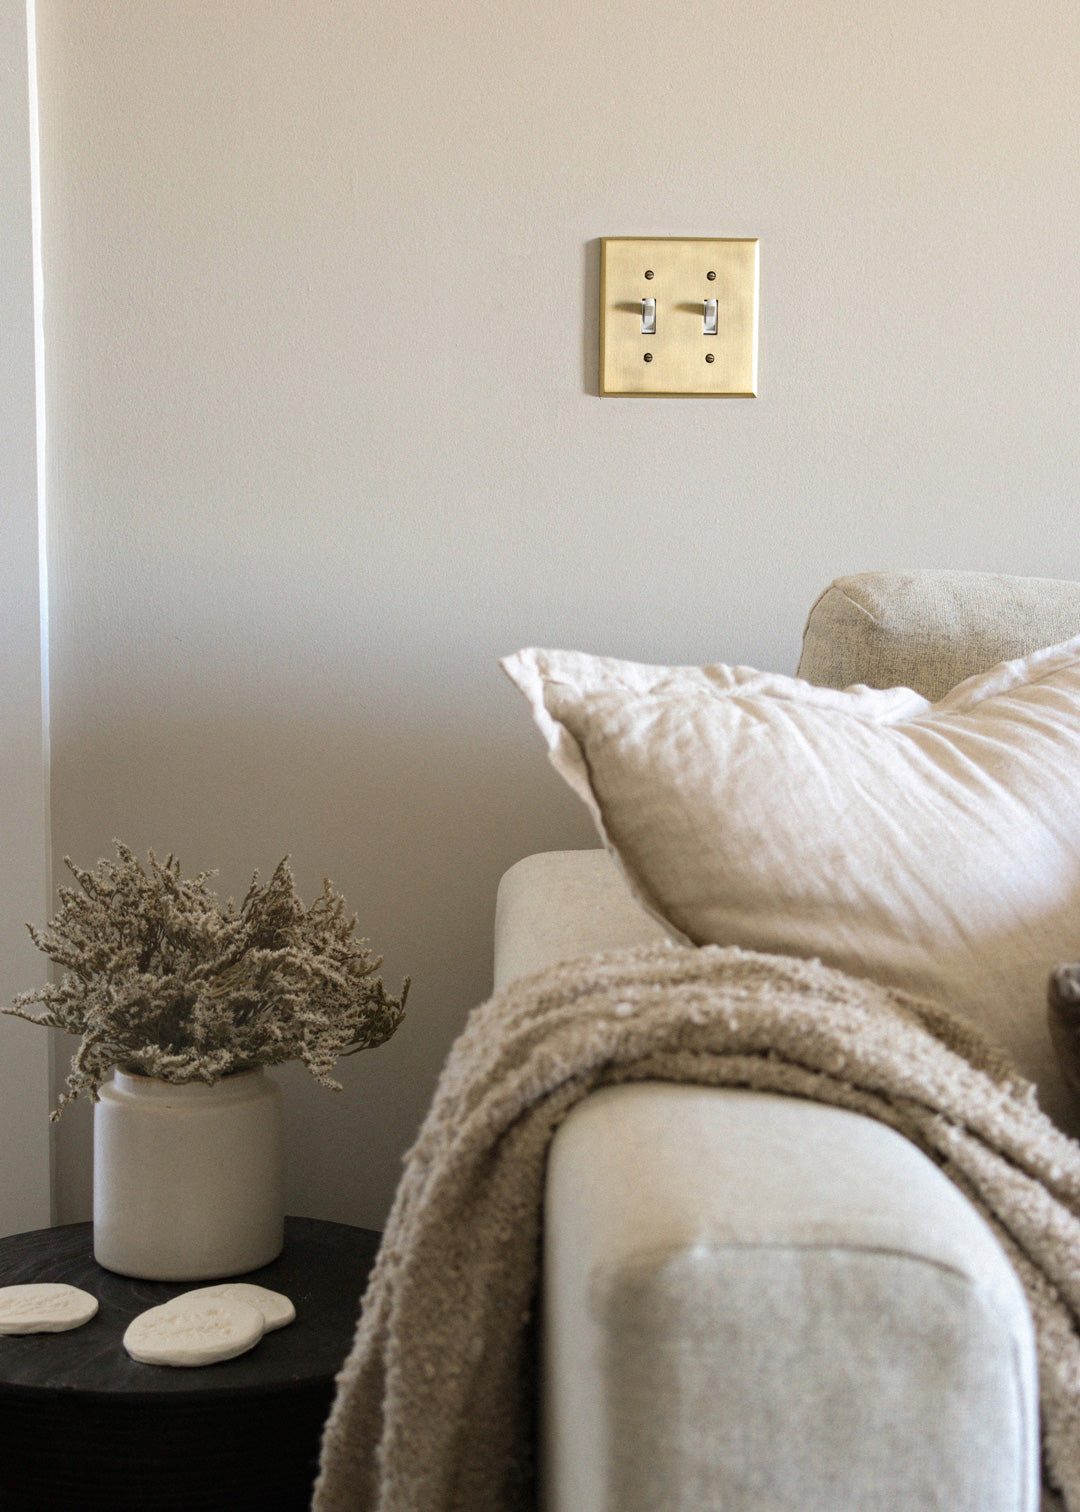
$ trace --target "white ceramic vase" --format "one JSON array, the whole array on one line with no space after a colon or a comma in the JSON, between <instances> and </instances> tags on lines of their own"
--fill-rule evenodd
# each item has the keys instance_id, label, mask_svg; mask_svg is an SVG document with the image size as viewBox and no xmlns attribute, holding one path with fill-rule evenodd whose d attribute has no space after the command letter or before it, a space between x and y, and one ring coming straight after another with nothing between
<instances>
[{"instance_id":1,"label":"white ceramic vase","mask_svg":"<svg viewBox=\"0 0 1080 1512\"><path fill-rule=\"evenodd\" d=\"M242 1274L267 1264L280 1253L283 1242L283 1164L281 1098L277 1085L260 1068L231 1075L212 1085L200 1081L178 1084L118 1071L101 1089L94 1120L94 1256L104 1268L133 1277L163 1281L214 1279Z\"/></svg>"}]
</instances>

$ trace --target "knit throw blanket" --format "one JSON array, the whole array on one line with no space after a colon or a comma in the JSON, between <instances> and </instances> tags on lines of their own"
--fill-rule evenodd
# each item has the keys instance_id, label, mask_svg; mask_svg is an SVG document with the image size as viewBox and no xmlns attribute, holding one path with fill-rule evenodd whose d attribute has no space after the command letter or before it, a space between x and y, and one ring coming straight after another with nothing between
<instances>
[{"instance_id":1,"label":"knit throw blanket","mask_svg":"<svg viewBox=\"0 0 1080 1512\"><path fill-rule=\"evenodd\" d=\"M535 1505L532 1459L537 1370L533 1313L538 1283L541 1201L548 1144L568 1109L600 1084L646 1079L770 1090L836 1105L884 1121L929 1154L976 1204L1001 1241L1026 1291L1037 1333L1045 1476L1072 1512L1080 1509L1080 1150L1037 1109L1031 1090L974 1031L941 1009L813 963L726 949L659 945L590 957L519 981L474 1011L446 1063L429 1115L410 1151L327 1427L313 1506L317 1512L517 1512Z\"/></svg>"}]
</instances>

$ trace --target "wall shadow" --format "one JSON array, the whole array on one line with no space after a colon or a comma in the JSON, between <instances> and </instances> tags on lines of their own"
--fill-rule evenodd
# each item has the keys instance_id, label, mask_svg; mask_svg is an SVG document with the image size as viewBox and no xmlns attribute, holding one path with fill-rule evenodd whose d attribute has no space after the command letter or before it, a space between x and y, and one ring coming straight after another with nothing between
<instances>
[{"instance_id":1,"label":"wall shadow","mask_svg":"<svg viewBox=\"0 0 1080 1512\"><path fill-rule=\"evenodd\" d=\"M267 710L243 720L210 716L203 725L148 720L109 732L108 748L60 754L54 829L57 851L86 866L111 853L114 835L141 854L175 852L186 875L217 865L220 896L241 896L255 868L265 877L283 854L290 854L299 892L309 902L328 875L358 917L358 929L384 961L379 973L393 991L406 973L414 979L405 1022L387 1045L338 1063L345 1094L333 1095L313 1082L300 1067L282 1068L289 1150L288 1212L380 1227L400 1174L400 1161L426 1111L440 1068L470 1009L491 993L493 906L501 872L530 851L597 845L586 813L547 765L529 722L509 714L505 741L486 718L483 741L471 735L478 722L420 702L412 725L400 709L364 723L314 728ZM91 1212L91 1107L80 1097L56 1126L56 1198L60 1223L86 1220ZM53 1062L55 1087L61 1087L75 1042L57 1034Z\"/></svg>"},{"instance_id":2,"label":"wall shadow","mask_svg":"<svg viewBox=\"0 0 1080 1512\"><path fill-rule=\"evenodd\" d=\"M599 318L601 238L594 238L583 245L582 370L582 390L587 395L599 397Z\"/></svg>"}]
</instances>

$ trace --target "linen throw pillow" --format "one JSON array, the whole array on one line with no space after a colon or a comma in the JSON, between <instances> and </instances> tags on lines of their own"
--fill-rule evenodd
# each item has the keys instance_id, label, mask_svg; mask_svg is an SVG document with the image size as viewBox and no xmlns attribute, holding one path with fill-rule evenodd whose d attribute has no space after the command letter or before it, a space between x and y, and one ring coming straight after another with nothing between
<instances>
[{"instance_id":1,"label":"linen throw pillow","mask_svg":"<svg viewBox=\"0 0 1080 1512\"><path fill-rule=\"evenodd\" d=\"M655 667L569 651L526 649L500 663L529 701L555 767L589 807L601 836L637 899L681 940L808 957L945 1003L973 1019L1037 1086L1040 1106L1067 1131L1080 1134L1080 1112L1053 1054L1047 1026L1047 979L1053 965L1080 956L1080 637L966 679L934 705L910 689L824 689L790 677L733 666Z\"/></svg>"}]
</instances>

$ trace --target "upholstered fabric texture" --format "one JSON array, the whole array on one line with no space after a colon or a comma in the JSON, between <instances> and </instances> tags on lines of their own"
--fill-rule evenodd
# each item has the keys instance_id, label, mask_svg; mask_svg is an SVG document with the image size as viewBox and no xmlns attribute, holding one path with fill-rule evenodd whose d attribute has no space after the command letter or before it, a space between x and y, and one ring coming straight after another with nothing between
<instances>
[{"instance_id":1,"label":"upholstered fabric texture","mask_svg":"<svg viewBox=\"0 0 1080 1512\"><path fill-rule=\"evenodd\" d=\"M1034 1321L1046 1470L1073 1512L1080 1512L1080 1344L1076 1331L1080 1292L1080 1151L1015 1086L999 1054L959 1019L902 994L810 963L731 950L655 945L568 962L516 983L472 1012L444 1067L429 1114L408 1156L324 1437L315 1512L509 1512L537 1506L533 1470L537 1364L533 1351L543 1195L552 1135L570 1111L605 1083L636 1081L743 1087L830 1104L888 1123L940 1165L987 1219L1020 1279ZM805 1507L997 1511L1001 1502L942 1501L931 1475L911 1501L807 1501ZM663 1504L713 1512L774 1504L768 1499L739 1501L706 1466L702 1492ZM964 1351L961 1335L923 1289L922 1347ZM863 1266L853 1280L868 1304L871 1330L888 1304L888 1280ZM831 1379L815 1389L839 1390L857 1326L826 1360ZM806 1266L808 1312L826 1303L827 1272ZM968 1360L977 1373L1001 1364L1001 1350L984 1342ZM608 1300L631 1326L642 1311L623 1288ZM898 1309L913 1323L921 1310L909 1288L897 1287ZM892 1477L872 1449L861 1460L880 1485ZM675 1305L693 1308L686 1272L672 1289ZM773 1434L760 1433L769 1451L781 1443L784 1427L775 1420ZM991 1285L982 1299L1009 1331ZM789 1232L796 1242L814 1238L794 1215ZM760 1413L768 1415L768 1368L762 1368ZM1030 1484L1013 1453L1013 1487ZM964 1273L990 1281L972 1254ZM793 1268L771 1282L798 1290ZM825 1350L803 1314L803 1339ZM919 1446L893 1443L898 1452L917 1460ZM947 1263L948 1237L942 1234L935 1257ZM753 1277L728 1276L746 1295ZM829 1303L839 1321L843 1301Z\"/></svg>"},{"instance_id":2,"label":"upholstered fabric texture","mask_svg":"<svg viewBox=\"0 0 1080 1512\"><path fill-rule=\"evenodd\" d=\"M959 682L1004 660L1014 659L1080 634L1080 583L986 573L922 570L911 572L867 573L839 577L819 597L807 618L798 675L816 684L841 689L860 682L879 689L905 685L937 700Z\"/></svg>"},{"instance_id":3,"label":"upholstered fabric texture","mask_svg":"<svg viewBox=\"0 0 1080 1512\"><path fill-rule=\"evenodd\" d=\"M497 991L518 977L534 973L558 961L599 951L657 942L670 938L668 930L643 910L627 888L605 849L537 853L521 859L500 879L496 902L494 937L494 986Z\"/></svg>"},{"instance_id":4,"label":"upholstered fabric texture","mask_svg":"<svg viewBox=\"0 0 1080 1512\"><path fill-rule=\"evenodd\" d=\"M688 942L728 944L810 958L944 1002L977 1022L1037 1085L1044 1110L1070 1132L1080 1131L1080 1119L1051 1047L1046 1022L1046 982L1052 965L1077 956L1080 933L1080 637L971 677L933 705L911 689L823 689L789 677L722 665L700 668L654 667L572 652L529 649L505 660L503 667L528 698L556 768L588 805L603 839L642 905Z\"/></svg>"},{"instance_id":5,"label":"upholstered fabric texture","mask_svg":"<svg viewBox=\"0 0 1080 1512\"><path fill-rule=\"evenodd\" d=\"M1033 1512L1038 1505L1037 1393L1032 1327L1022 1289L1000 1245L970 1203L915 1144L880 1122L805 1098L647 1080L598 1090L575 1106L555 1135L548 1159L544 1219L544 1487L547 1512L655 1512L659 1507L730 1512L848 1512L902 1508L904 1512Z\"/></svg>"}]
</instances>

